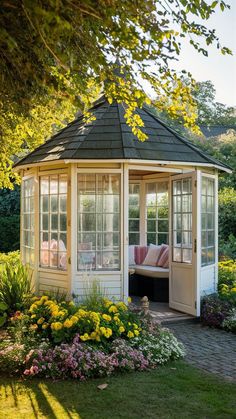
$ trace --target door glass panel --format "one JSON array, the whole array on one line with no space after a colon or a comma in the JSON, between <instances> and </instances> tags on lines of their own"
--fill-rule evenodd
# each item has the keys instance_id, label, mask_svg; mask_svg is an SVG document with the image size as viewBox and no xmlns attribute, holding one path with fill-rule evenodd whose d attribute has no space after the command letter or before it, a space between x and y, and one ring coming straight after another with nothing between
<instances>
[{"instance_id":1,"label":"door glass panel","mask_svg":"<svg viewBox=\"0 0 236 419\"><path fill-rule=\"evenodd\" d=\"M201 225L202 229L201 236L201 252L202 256L201 261L202 266L210 265L215 263L215 196L215 183L214 179L206 176L202 176L201 201Z\"/></svg>"},{"instance_id":2,"label":"door glass panel","mask_svg":"<svg viewBox=\"0 0 236 419\"><path fill-rule=\"evenodd\" d=\"M146 184L146 230L147 244L153 243L154 244L158 244L163 243L168 244L169 223L168 214L168 181L154 181Z\"/></svg>"},{"instance_id":3,"label":"door glass panel","mask_svg":"<svg viewBox=\"0 0 236 419\"><path fill-rule=\"evenodd\" d=\"M173 248L173 262L192 263L192 178L184 178L184 179L173 181Z\"/></svg>"}]
</instances>

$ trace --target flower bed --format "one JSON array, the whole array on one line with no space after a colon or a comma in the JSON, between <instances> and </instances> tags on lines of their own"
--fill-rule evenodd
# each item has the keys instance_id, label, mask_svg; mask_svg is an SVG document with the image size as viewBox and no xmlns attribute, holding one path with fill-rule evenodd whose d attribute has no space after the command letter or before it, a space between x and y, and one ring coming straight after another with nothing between
<instances>
[{"instance_id":1,"label":"flower bed","mask_svg":"<svg viewBox=\"0 0 236 419\"><path fill-rule=\"evenodd\" d=\"M122 302L113 302L105 298L101 299L99 311L87 310L85 306L79 306L72 302L59 302L46 296L35 298L28 311L23 313L17 312L12 316L8 330L9 336L9 341L5 340L5 344L0 345L0 371L34 376L36 375L64 379L69 377L81 380L88 378L106 376L116 372L133 371L141 371L154 368L169 361L178 359L184 355L184 348L176 339L170 331L163 329L137 314Z\"/></svg>"}]
</instances>

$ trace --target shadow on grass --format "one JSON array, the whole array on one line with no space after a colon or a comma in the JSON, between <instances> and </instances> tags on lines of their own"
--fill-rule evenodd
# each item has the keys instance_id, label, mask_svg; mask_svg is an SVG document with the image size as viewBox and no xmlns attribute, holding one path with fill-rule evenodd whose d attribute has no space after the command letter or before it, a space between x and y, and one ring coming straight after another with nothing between
<instances>
[{"instance_id":1,"label":"shadow on grass","mask_svg":"<svg viewBox=\"0 0 236 419\"><path fill-rule=\"evenodd\" d=\"M131 418L137 419L146 418L150 419L163 418L200 418L204 417L211 418L236 418L236 384L226 382L204 373L182 362L176 362L149 372L126 374L114 376L109 378L92 380L82 383L70 380L66 381L57 381L38 379L26 379L0 378L0 418L6 416L12 419L31 418L43 418L62 419L66 418L97 419L126 419ZM97 389L98 384L108 382L108 388L102 391Z\"/></svg>"}]
</instances>

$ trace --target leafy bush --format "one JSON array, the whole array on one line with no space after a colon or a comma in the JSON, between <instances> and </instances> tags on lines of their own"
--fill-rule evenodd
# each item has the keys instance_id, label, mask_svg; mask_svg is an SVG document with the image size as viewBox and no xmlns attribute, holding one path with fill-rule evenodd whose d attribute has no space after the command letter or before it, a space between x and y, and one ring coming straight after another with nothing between
<instances>
[{"instance_id":1,"label":"leafy bush","mask_svg":"<svg viewBox=\"0 0 236 419\"><path fill-rule=\"evenodd\" d=\"M235 236L232 234L231 233L227 239L220 239L219 244L219 254L220 258L236 259L236 236Z\"/></svg>"},{"instance_id":2,"label":"leafy bush","mask_svg":"<svg viewBox=\"0 0 236 419\"><path fill-rule=\"evenodd\" d=\"M0 229L1 235L0 248L0 252L8 252L18 250L20 247L20 215L12 215L8 217L1 217L0 215Z\"/></svg>"},{"instance_id":3,"label":"leafy bush","mask_svg":"<svg viewBox=\"0 0 236 419\"><path fill-rule=\"evenodd\" d=\"M236 261L232 260L227 260L219 263L219 279L218 286L219 296L223 299L225 299L232 303L232 304L236 306Z\"/></svg>"},{"instance_id":4,"label":"leafy bush","mask_svg":"<svg viewBox=\"0 0 236 419\"><path fill-rule=\"evenodd\" d=\"M4 304L6 303L0 301L0 327L2 327L5 323L7 319L7 312L6 312L8 308L7 304Z\"/></svg>"},{"instance_id":5,"label":"leafy bush","mask_svg":"<svg viewBox=\"0 0 236 419\"><path fill-rule=\"evenodd\" d=\"M6 263L13 265L20 263L20 252L18 251L13 251L15 252L4 253L0 253L0 271L4 268Z\"/></svg>"},{"instance_id":6,"label":"leafy bush","mask_svg":"<svg viewBox=\"0 0 236 419\"><path fill-rule=\"evenodd\" d=\"M236 333L236 313L233 314L228 318L223 321L223 325L222 325L224 329L233 333Z\"/></svg>"},{"instance_id":7,"label":"leafy bush","mask_svg":"<svg viewBox=\"0 0 236 419\"><path fill-rule=\"evenodd\" d=\"M224 320L226 320L232 314L233 310L232 304L228 301L226 300L222 300L219 296L215 295L209 295L211 296L207 296L202 299L201 310L201 320L203 324L214 327L221 328Z\"/></svg>"},{"instance_id":8,"label":"leafy bush","mask_svg":"<svg viewBox=\"0 0 236 419\"><path fill-rule=\"evenodd\" d=\"M163 329L159 328L157 333L154 334L150 333L145 333L136 338L132 340L131 345L141 350L144 355L148 360L150 365L156 366L164 364L170 360L176 360L184 356L185 354L184 348L182 344L178 342L178 341L168 329Z\"/></svg>"},{"instance_id":9,"label":"leafy bush","mask_svg":"<svg viewBox=\"0 0 236 419\"><path fill-rule=\"evenodd\" d=\"M221 239L227 240L230 233L236 236L236 190L233 188L223 188L219 193L219 234Z\"/></svg>"},{"instance_id":10,"label":"leafy bush","mask_svg":"<svg viewBox=\"0 0 236 419\"><path fill-rule=\"evenodd\" d=\"M5 303L8 307L8 312L14 312L18 310L22 310L29 307L32 297L32 290L31 279L32 275L29 268L24 266L20 263L13 265L7 262L4 267L0 272L0 301Z\"/></svg>"},{"instance_id":11,"label":"leafy bush","mask_svg":"<svg viewBox=\"0 0 236 419\"><path fill-rule=\"evenodd\" d=\"M27 369L23 373L29 376L39 375L54 378L67 378L72 377L82 380L89 377L96 377L107 376L115 372L143 371L150 368L154 368L161 364L165 363L172 359L178 359L184 355L183 347L178 342L171 332L166 330L159 330L159 333L155 335L147 334L142 338L136 338L132 341L128 341L118 338L110 344L108 352L85 343L81 343L79 335L75 336L72 344L65 344L44 350L31 350L26 358Z\"/></svg>"}]
</instances>

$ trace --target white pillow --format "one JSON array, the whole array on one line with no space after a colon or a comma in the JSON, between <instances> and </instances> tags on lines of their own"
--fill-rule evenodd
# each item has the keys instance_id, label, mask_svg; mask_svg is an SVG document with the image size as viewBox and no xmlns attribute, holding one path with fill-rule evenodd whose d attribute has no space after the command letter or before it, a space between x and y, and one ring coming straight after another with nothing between
<instances>
[{"instance_id":1,"label":"white pillow","mask_svg":"<svg viewBox=\"0 0 236 419\"><path fill-rule=\"evenodd\" d=\"M145 265L153 266L157 266L157 262L159 258L162 249L162 245L155 246L157 245L150 244L147 255L146 256L142 264Z\"/></svg>"},{"instance_id":2,"label":"white pillow","mask_svg":"<svg viewBox=\"0 0 236 419\"><path fill-rule=\"evenodd\" d=\"M134 252L135 245L134 247L134 245L130 245L129 248L129 266L135 265Z\"/></svg>"}]
</instances>

